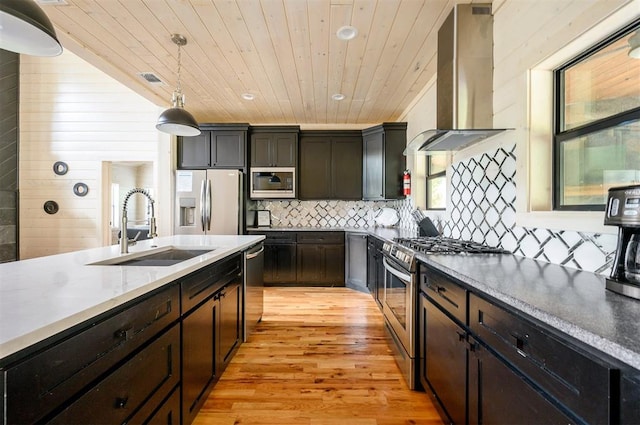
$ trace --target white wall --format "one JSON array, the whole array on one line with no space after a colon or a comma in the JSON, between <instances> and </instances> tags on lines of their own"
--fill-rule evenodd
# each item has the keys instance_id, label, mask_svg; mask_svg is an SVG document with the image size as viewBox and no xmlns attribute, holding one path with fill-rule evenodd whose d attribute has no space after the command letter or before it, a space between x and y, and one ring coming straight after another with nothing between
<instances>
[{"instance_id":1,"label":"white wall","mask_svg":"<svg viewBox=\"0 0 640 425\"><path fill-rule=\"evenodd\" d=\"M20 259L29 258L101 246L110 242L105 238L105 212L110 207L103 204L102 161L152 161L155 165L157 202L165 207L158 210L171 211L170 175L171 143L168 136L158 132L154 126L161 109L66 50L60 57L40 58L22 55L20 69L20 129L19 180ZM52 168L55 161L65 161L69 167L69 172L62 176L55 175ZM44 212L43 205L48 200L55 200L61 208L57 214L49 215ZM90 189L84 198L73 194L73 185L83 181ZM160 225L160 234L170 235L170 217L166 216L164 225Z\"/></svg>"},{"instance_id":2,"label":"white wall","mask_svg":"<svg viewBox=\"0 0 640 425\"><path fill-rule=\"evenodd\" d=\"M461 151L454 152L447 172L448 186L447 212L432 212L447 236L466 238L501 246L519 255L607 274L612 261L616 238L614 226L603 226L603 212L556 212L550 210L550 203L540 197L550 197L551 165L550 149L552 141L550 131L552 120L551 73L553 69L640 16L640 0L499 0L493 2L494 24L494 127L514 129ZM420 132L435 127L435 84L431 83L412 107L403 114L402 120L408 121L408 140ZM416 190L423 191L422 183L425 158L411 155L407 160L412 169ZM419 192L415 198L418 206L425 207ZM535 149L536 161L532 159L532 145ZM540 145L544 145L546 152L541 152ZM534 208L532 192L536 195ZM495 184L496 176L501 183Z\"/></svg>"},{"instance_id":3,"label":"white wall","mask_svg":"<svg viewBox=\"0 0 640 425\"><path fill-rule=\"evenodd\" d=\"M551 168L538 165L531 171L529 166L530 140L533 136L532 128L543 126L549 127L552 120L550 103L544 106L543 115L547 122L532 122L531 91L539 88L531 85L531 73L544 63L545 69L550 66L549 59L553 58L557 67L589 45L584 42L591 43L610 34L627 23L640 18L640 0L608 0L604 1L578 0L497 0L493 2L494 26L494 127L515 129L461 151L453 153L452 163L460 162L483 153L516 145L518 196L517 205L519 222L524 225L541 225L552 223L555 228L562 229L575 226L573 230L611 232L602 225L602 214L572 212L566 213L531 211L529 195L531 179L545 179L549 187ZM408 122L407 141L422 131L435 128L436 98L435 77L424 90L411 108L404 112L400 120ZM424 156L408 156L407 161L411 170L415 204L424 208ZM550 147L551 139L547 133L544 143ZM573 51L566 48L573 44Z\"/></svg>"}]
</instances>

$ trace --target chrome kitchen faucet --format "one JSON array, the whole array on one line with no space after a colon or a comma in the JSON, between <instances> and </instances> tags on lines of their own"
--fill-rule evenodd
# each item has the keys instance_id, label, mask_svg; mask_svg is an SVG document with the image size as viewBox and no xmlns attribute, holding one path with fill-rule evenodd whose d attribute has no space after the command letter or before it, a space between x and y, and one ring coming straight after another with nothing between
<instances>
[{"instance_id":1,"label":"chrome kitchen faucet","mask_svg":"<svg viewBox=\"0 0 640 425\"><path fill-rule=\"evenodd\" d=\"M133 188L126 194L123 205L122 214L120 234L120 246L122 254L128 253L128 247L135 244L140 233L139 231L134 239L129 239L127 233L127 206L129 198L135 193L139 193L147 197L150 203L151 211L150 225L149 230L148 237L153 238L157 236L156 222L154 210L154 204L155 202L146 190L141 188Z\"/></svg>"}]
</instances>

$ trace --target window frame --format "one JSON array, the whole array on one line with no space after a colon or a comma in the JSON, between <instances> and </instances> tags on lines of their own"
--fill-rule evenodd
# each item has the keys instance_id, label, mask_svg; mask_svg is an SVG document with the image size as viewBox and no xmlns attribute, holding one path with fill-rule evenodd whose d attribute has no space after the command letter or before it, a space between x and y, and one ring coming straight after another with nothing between
<instances>
[{"instance_id":1,"label":"window frame","mask_svg":"<svg viewBox=\"0 0 640 425\"><path fill-rule=\"evenodd\" d=\"M446 165L442 171L435 173L431 173L431 156L427 154L425 163L426 161L425 191L426 195L425 204L426 210L433 211L445 211L446 209ZM429 186L429 182L438 178L445 178L445 206L442 208L434 208L430 206Z\"/></svg>"},{"instance_id":2,"label":"window frame","mask_svg":"<svg viewBox=\"0 0 640 425\"><path fill-rule=\"evenodd\" d=\"M552 176L553 185L552 208L557 211L604 211L606 204L568 205L561 205L560 201L561 177L560 151L564 142L570 140L607 129L616 127L626 122L640 119L640 107L635 108L568 130L562 131L564 124L564 71L596 52L615 42L633 31L640 31L640 21L634 21L587 49L559 67L553 70L553 140L552 153L553 157Z\"/></svg>"}]
</instances>

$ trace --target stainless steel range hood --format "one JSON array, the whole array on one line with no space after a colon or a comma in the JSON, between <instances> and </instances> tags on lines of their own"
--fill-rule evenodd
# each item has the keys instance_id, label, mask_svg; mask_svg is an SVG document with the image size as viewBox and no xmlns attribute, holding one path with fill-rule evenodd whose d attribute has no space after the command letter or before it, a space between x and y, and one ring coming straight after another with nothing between
<instances>
[{"instance_id":1,"label":"stainless steel range hood","mask_svg":"<svg viewBox=\"0 0 640 425\"><path fill-rule=\"evenodd\" d=\"M457 4L438 31L437 68L437 129L427 130L417 135L408 145L404 154L428 154L432 152L458 150L502 132L507 129L493 129L493 18L490 4Z\"/></svg>"}]
</instances>

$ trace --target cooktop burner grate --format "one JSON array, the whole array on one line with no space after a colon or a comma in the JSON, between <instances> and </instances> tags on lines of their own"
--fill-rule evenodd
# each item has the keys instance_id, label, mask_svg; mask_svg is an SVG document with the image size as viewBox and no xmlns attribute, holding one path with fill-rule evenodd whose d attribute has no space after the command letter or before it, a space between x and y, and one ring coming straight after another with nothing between
<instances>
[{"instance_id":1,"label":"cooktop burner grate","mask_svg":"<svg viewBox=\"0 0 640 425\"><path fill-rule=\"evenodd\" d=\"M486 254L493 253L511 253L501 248L491 247L477 242L441 237L422 237L418 238L397 238L393 240L398 244L404 246L418 252L428 254L442 254L465 253L475 254L478 253Z\"/></svg>"}]
</instances>

